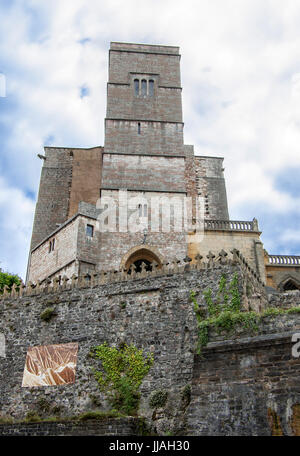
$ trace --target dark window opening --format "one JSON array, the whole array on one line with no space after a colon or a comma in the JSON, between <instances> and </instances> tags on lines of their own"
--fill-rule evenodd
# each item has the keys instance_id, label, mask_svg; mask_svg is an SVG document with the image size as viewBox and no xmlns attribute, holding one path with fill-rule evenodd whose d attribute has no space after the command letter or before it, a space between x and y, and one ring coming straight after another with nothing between
<instances>
[{"instance_id":1,"label":"dark window opening","mask_svg":"<svg viewBox=\"0 0 300 456\"><path fill-rule=\"evenodd\" d=\"M138 134L141 134L141 125L139 121L138 126Z\"/></svg>"},{"instance_id":2,"label":"dark window opening","mask_svg":"<svg viewBox=\"0 0 300 456\"><path fill-rule=\"evenodd\" d=\"M290 291L297 290L300 288L293 282L295 281L289 280L284 284L283 289L285 291Z\"/></svg>"},{"instance_id":3,"label":"dark window opening","mask_svg":"<svg viewBox=\"0 0 300 456\"><path fill-rule=\"evenodd\" d=\"M134 81L134 92L137 97L139 94L139 81L140 80L136 79Z\"/></svg>"},{"instance_id":4,"label":"dark window opening","mask_svg":"<svg viewBox=\"0 0 300 456\"><path fill-rule=\"evenodd\" d=\"M141 92L142 96L146 96L147 94L147 82L144 78L141 82Z\"/></svg>"},{"instance_id":5,"label":"dark window opening","mask_svg":"<svg viewBox=\"0 0 300 456\"><path fill-rule=\"evenodd\" d=\"M149 96L151 96L151 98L154 94L154 82L153 80L149 80Z\"/></svg>"},{"instance_id":6,"label":"dark window opening","mask_svg":"<svg viewBox=\"0 0 300 456\"><path fill-rule=\"evenodd\" d=\"M94 228L93 225L91 225L87 224L86 229L86 235L89 237L93 237L94 232Z\"/></svg>"},{"instance_id":7,"label":"dark window opening","mask_svg":"<svg viewBox=\"0 0 300 456\"><path fill-rule=\"evenodd\" d=\"M49 253L52 251L54 251L55 243L55 238L53 239L49 242Z\"/></svg>"}]
</instances>

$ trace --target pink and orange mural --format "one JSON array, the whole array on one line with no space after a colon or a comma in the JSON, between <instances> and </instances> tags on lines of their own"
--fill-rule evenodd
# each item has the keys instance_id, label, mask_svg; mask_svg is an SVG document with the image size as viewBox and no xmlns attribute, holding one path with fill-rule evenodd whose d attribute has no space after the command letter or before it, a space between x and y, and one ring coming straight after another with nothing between
<instances>
[{"instance_id":1,"label":"pink and orange mural","mask_svg":"<svg viewBox=\"0 0 300 456\"><path fill-rule=\"evenodd\" d=\"M30 347L27 352L23 376L22 387L44 386L61 385L75 382L75 374L77 361L78 343L68 343L64 344Z\"/></svg>"}]
</instances>

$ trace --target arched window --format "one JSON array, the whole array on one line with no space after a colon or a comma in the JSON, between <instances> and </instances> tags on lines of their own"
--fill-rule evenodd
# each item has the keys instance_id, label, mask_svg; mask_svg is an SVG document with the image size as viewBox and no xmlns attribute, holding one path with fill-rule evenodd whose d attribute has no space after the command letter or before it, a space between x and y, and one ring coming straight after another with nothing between
<instances>
[{"instance_id":1,"label":"arched window","mask_svg":"<svg viewBox=\"0 0 300 456\"><path fill-rule=\"evenodd\" d=\"M154 94L154 81L150 79L149 82L149 95L151 98Z\"/></svg>"},{"instance_id":2,"label":"arched window","mask_svg":"<svg viewBox=\"0 0 300 456\"><path fill-rule=\"evenodd\" d=\"M144 78L141 82L141 92L142 96L146 96L147 94L147 82Z\"/></svg>"},{"instance_id":3,"label":"arched window","mask_svg":"<svg viewBox=\"0 0 300 456\"><path fill-rule=\"evenodd\" d=\"M143 213L142 215L142 204L139 204L138 207L139 213L139 217L142 217Z\"/></svg>"},{"instance_id":4,"label":"arched window","mask_svg":"<svg viewBox=\"0 0 300 456\"><path fill-rule=\"evenodd\" d=\"M134 92L137 97L139 94L139 81L138 79L134 79Z\"/></svg>"},{"instance_id":5,"label":"arched window","mask_svg":"<svg viewBox=\"0 0 300 456\"><path fill-rule=\"evenodd\" d=\"M142 262L146 264L146 270L152 270L152 263L154 262L158 264L158 268L162 267L161 266L161 262L157 255L153 252L146 248L142 248L130 255L125 264L125 268L128 272L131 265L135 266L136 272L140 272L142 267Z\"/></svg>"},{"instance_id":6,"label":"arched window","mask_svg":"<svg viewBox=\"0 0 300 456\"><path fill-rule=\"evenodd\" d=\"M289 279L283 286L283 291L287 291L298 290L299 288L296 284L292 279Z\"/></svg>"}]
</instances>

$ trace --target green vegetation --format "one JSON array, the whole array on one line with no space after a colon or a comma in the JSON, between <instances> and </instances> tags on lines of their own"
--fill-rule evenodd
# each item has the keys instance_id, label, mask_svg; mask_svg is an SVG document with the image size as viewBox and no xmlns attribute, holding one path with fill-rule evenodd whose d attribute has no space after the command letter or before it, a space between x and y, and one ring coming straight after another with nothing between
<instances>
[{"instance_id":1,"label":"green vegetation","mask_svg":"<svg viewBox=\"0 0 300 456\"><path fill-rule=\"evenodd\" d=\"M4 288L6 284L9 288L9 292L10 292L14 283L19 287L20 286L22 281L21 278L17 275L2 271L2 269L0 269L0 294L3 294Z\"/></svg>"},{"instance_id":2,"label":"green vegetation","mask_svg":"<svg viewBox=\"0 0 300 456\"><path fill-rule=\"evenodd\" d=\"M152 393L149 400L149 406L152 408L157 408L162 407L166 404L168 396L168 392L163 390L157 390Z\"/></svg>"},{"instance_id":3,"label":"green vegetation","mask_svg":"<svg viewBox=\"0 0 300 456\"><path fill-rule=\"evenodd\" d=\"M40 318L43 320L47 322L49 322L51 318L55 315L55 309L51 307L52 308L47 308L40 314Z\"/></svg>"},{"instance_id":4,"label":"green vegetation","mask_svg":"<svg viewBox=\"0 0 300 456\"><path fill-rule=\"evenodd\" d=\"M94 370L94 374L101 391L105 393L109 402L113 409L128 415L137 413L139 403L140 395L138 390L141 384L143 379L147 374L153 363L153 356L151 353L144 357L143 350L139 350L133 345L122 344L119 349L115 347L109 347L106 342L93 348L93 357L97 359L101 360L103 372Z\"/></svg>"},{"instance_id":5,"label":"green vegetation","mask_svg":"<svg viewBox=\"0 0 300 456\"><path fill-rule=\"evenodd\" d=\"M196 299L196 293L193 291L190 292L190 298L193 303L198 325L198 336L197 353L200 354L203 347L207 345L210 331L214 330L221 334L224 331L231 333L238 327L252 332L258 332L259 328L258 325L261 320L267 317L274 317L278 315L294 313L300 312L300 307L296 307L285 310L284 309L270 308L259 314L253 311L246 312L241 310L241 300L238 287L238 276L236 272L228 286L225 274L223 274L219 282L218 290L215 302L212 297L212 290L208 289L204 290L203 294L206 304L206 310L200 309Z\"/></svg>"}]
</instances>

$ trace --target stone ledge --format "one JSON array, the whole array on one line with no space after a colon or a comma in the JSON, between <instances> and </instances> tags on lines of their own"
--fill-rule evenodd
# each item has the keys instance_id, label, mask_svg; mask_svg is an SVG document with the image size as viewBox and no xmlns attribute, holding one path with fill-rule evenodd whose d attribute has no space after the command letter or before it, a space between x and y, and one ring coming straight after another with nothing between
<instances>
[{"instance_id":1,"label":"stone ledge","mask_svg":"<svg viewBox=\"0 0 300 456\"><path fill-rule=\"evenodd\" d=\"M275 333L267 335L265 333L264 335L227 340L215 342L209 342L206 347L202 349L203 354L211 352L224 352L240 350L247 348L251 346L263 346L278 345L285 344L291 342L291 336L297 331L295 330L279 333Z\"/></svg>"},{"instance_id":2,"label":"stone ledge","mask_svg":"<svg viewBox=\"0 0 300 456\"><path fill-rule=\"evenodd\" d=\"M109 418L104 417L100 420L77 421L73 420L69 421L62 421L49 422L51 421L24 423L0 424L0 436L33 436L42 435L55 436L62 435L60 436L70 435L74 436L79 435L97 435L101 436L114 435L140 435L139 428L143 428L143 419L141 418L130 417L126 418Z\"/></svg>"}]
</instances>

